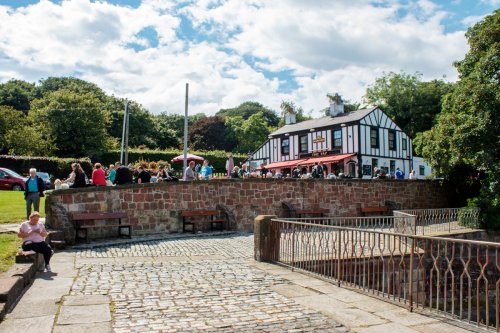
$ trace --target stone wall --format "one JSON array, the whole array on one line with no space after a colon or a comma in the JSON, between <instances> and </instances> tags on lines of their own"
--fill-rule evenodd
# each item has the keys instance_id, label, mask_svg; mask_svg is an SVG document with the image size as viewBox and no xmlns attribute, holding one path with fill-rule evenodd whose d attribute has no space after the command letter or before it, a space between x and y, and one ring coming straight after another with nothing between
<instances>
[{"instance_id":1,"label":"stone wall","mask_svg":"<svg viewBox=\"0 0 500 333\"><path fill-rule=\"evenodd\" d=\"M288 202L298 209L317 208L327 208L332 216L359 216L360 207L383 206L388 204L395 209L432 208L448 207L447 189L437 182L423 181L369 180L330 180L257 179L253 180L213 180L206 182L175 182L96 188L74 189L54 191L46 196L47 225L53 228L64 230L68 243L74 238L71 222L67 217L68 212L103 212L126 211L133 228L133 235L141 235L165 232L178 232L182 230L182 223L179 215L181 210L213 209L217 208L226 214L229 221L225 228L240 231L252 231L254 219L258 215L272 215L283 216L282 202ZM98 230L90 236L97 237L117 234L115 230Z\"/></svg>"}]
</instances>

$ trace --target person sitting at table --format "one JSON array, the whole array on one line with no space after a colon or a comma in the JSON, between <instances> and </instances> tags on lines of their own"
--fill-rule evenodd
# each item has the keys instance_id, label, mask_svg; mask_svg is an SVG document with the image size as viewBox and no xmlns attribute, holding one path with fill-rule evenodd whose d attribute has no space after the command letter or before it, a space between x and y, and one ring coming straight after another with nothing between
<instances>
[{"instance_id":1,"label":"person sitting at table","mask_svg":"<svg viewBox=\"0 0 500 333\"><path fill-rule=\"evenodd\" d=\"M200 175L200 179L205 180L210 180L210 179L212 176L213 172L212 167L209 166L209 164L208 160L205 159L201 168Z\"/></svg>"},{"instance_id":2,"label":"person sitting at table","mask_svg":"<svg viewBox=\"0 0 500 333\"><path fill-rule=\"evenodd\" d=\"M22 223L19 230L18 235L19 238L22 238L22 247L23 251L33 251L37 253L41 253L43 255L45 264L45 269L47 272L51 272L50 262L53 252L50 246L45 242L45 238L47 237L48 233L45 228L43 223L39 222L40 214L36 211L30 214L29 220Z\"/></svg>"},{"instance_id":3,"label":"person sitting at table","mask_svg":"<svg viewBox=\"0 0 500 333\"><path fill-rule=\"evenodd\" d=\"M92 181L94 185L99 186L105 186L107 185L105 177L105 172L102 167L100 163L95 163L93 172L92 173Z\"/></svg>"},{"instance_id":4,"label":"person sitting at table","mask_svg":"<svg viewBox=\"0 0 500 333\"><path fill-rule=\"evenodd\" d=\"M192 181L196 179L196 176L194 170L195 166L195 162L194 161L190 161L188 166L186 168L183 179L185 181Z\"/></svg>"}]
</instances>

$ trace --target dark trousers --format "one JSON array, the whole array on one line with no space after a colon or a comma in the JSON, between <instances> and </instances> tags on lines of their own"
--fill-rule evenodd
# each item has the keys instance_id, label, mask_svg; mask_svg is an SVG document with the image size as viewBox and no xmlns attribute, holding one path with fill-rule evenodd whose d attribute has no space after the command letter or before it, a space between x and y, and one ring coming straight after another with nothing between
<instances>
[{"instance_id":1,"label":"dark trousers","mask_svg":"<svg viewBox=\"0 0 500 333\"><path fill-rule=\"evenodd\" d=\"M39 192L31 192L27 194L26 198L26 202L27 218L28 220L32 211L31 207L33 204L34 210L39 212L39 208L40 198Z\"/></svg>"},{"instance_id":2,"label":"dark trousers","mask_svg":"<svg viewBox=\"0 0 500 333\"><path fill-rule=\"evenodd\" d=\"M27 241L29 242L22 243L22 247L23 251L32 251L43 254L45 263L45 265L48 265L50 261L52 254L52 250L51 248L45 241L36 243Z\"/></svg>"}]
</instances>

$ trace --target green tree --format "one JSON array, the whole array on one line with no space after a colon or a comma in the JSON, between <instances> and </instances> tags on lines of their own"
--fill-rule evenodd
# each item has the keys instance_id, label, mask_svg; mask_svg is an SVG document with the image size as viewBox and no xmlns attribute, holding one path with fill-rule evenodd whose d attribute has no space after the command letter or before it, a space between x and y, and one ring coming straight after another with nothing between
<instances>
[{"instance_id":1,"label":"green tree","mask_svg":"<svg viewBox=\"0 0 500 333\"><path fill-rule=\"evenodd\" d=\"M260 112L251 116L243 123L241 132L241 136L239 139L238 151L244 153L250 153L254 151L267 140L271 130L262 119L264 114Z\"/></svg>"},{"instance_id":2,"label":"green tree","mask_svg":"<svg viewBox=\"0 0 500 333\"><path fill-rule=\"evenodd\" d=\"M129 132L128 143L130 147L134 147L145 146L149 148L157 148L156 131L153 115L139 104L133 101L129 101L128 107L129 115ZM122 137L125 99L113 97L108 98L107 107L111 116L110 126L108 128L108 133L117 140L120 141Z\"/></svg>"},{"instance_id":3,"label":"green tree","mask_svg":"<svg viewBox=\"0 0 500 333\"><path fill-rule=\"evenodd\" d=\"M488 16L468 30L466 34L470 49L463 60L455 63L460 76L453 92L447 96L443 104L443 111L437 118L437 123L432 129L417 136L415 141L416 151L429 161L437 174L450 178L457 169L469 169L473 170L467 179L461 179L468 182L478 174L481 181L481 194L471 202L480 206L485 214L486 220L490 227L500 228L500 183L499 179L500 167L500 129L498 113L500 109L500 10L496 10L493 14Z\"/></svg>"},{"instance_id":4,"label":"green tree","mask_svg":"<svg viewBox=\"0 0 500 333\"><path fill-rule=\"evenodd\" d=\"M35 85L21 80L10 80L5 83L0 84L0 105L10 106L16 110L23 111L26 115L29 110L31 101L39 96L39 91Z\"/></svg>"},{"instance_id":5,"label":"green tree","mask_svg":"<svg viewBox=\"0 0 500 333\"><path fill-rule=\"evenodd\" d=\"M4 106L0 106L0 113L3 117L0 117L0 153L9 154L34 156L32 155L46 155L50 154L50 146L41 136L40 132L31 126L29 119L21 112L10 107Z\"/></svg>"},{"instance_id":6,"label":"green tree","mask_svg":"<svg viewBox=\"0 0 500 333\"><path fill-rule=\"evenodd\" d=\"M266 122L268 126L274 127L278 126L279 122L279 118L277 114L272 110L265 107L261 103L251 101L247 101L234 108L224 109L219 110L215 115L221 116L227 119L233 117L240 117L245 120L249 119L253 115L260 112L262 115L262 119Z\"/></svg>"},{"instance_id":7,"label":"green tree","mask_svg":"<svg viewBox=\"0 0 500 333\"><path fill-rule=\"evenodd\" d=\"M53 144L57 156L66 157L74 157L91 156L103 150L110 149L113 145L113 141L107 132L107 127L110 122L110 116L105 104L100 100L100 96L97 96L91 92L83 93L78 93L62 89L45 94L42 98L34 101L30 112L33 122L46 140Z\"/></svg>"},{"instance_id":8,"label":"green tree","mask_svg":"<svg viewBox=\"0 0 500 333\"><path fill-rule=\"evenodd\" d=\"M453 85L440 80L435 80L428 82L422 82L420 73L413 74L397 73L390 72L381 77L376 79L375 83L366 90L365 98L366 102L380 106L389 117L411 137L415 137L416 133L430 129L434 122L435 116L441 112L441 104L445 95L452 91Z\"/></svg>"}]
</instances>

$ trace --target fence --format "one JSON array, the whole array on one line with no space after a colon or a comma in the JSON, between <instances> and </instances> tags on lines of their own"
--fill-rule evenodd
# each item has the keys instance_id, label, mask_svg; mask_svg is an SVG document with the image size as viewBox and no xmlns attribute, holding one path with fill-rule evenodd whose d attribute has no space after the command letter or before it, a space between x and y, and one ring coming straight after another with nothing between
<instances>
[{"instance_id":1,"label":"fence","mask_svg":"<svg viewBox=\"0 0 500 333\"><path fill-rule=\"evenodd\" d=\"M463 229L468 227L473 228L479 228L479 208L441 208L439 209L425 209L403 210L393 212L394 216L406 216L411 215L416 217L414 234L426 234L448 232Z\"/></svg>"},{"instance_id":2,"label":"fence","mask_svg":"<svg viewBox=\"0 0 500 333\"><path fill-rule=\"evenodd\" d=\"M260 249L263 260L270 261L299 270L308 272L333 281L340 285L346 285L383 298L402 303L411 309L426 308L444 313L454 318L477 324L482 327L499 329L500 255L500 244L494 243L433 237L391 232L372 229L369 225L364 228L332 225L325 223L308 223L295 220L271 219L269 229L269 241ZM405 218L396 218L392 221L401 220Z\"/></svg>"}]
</instances>

